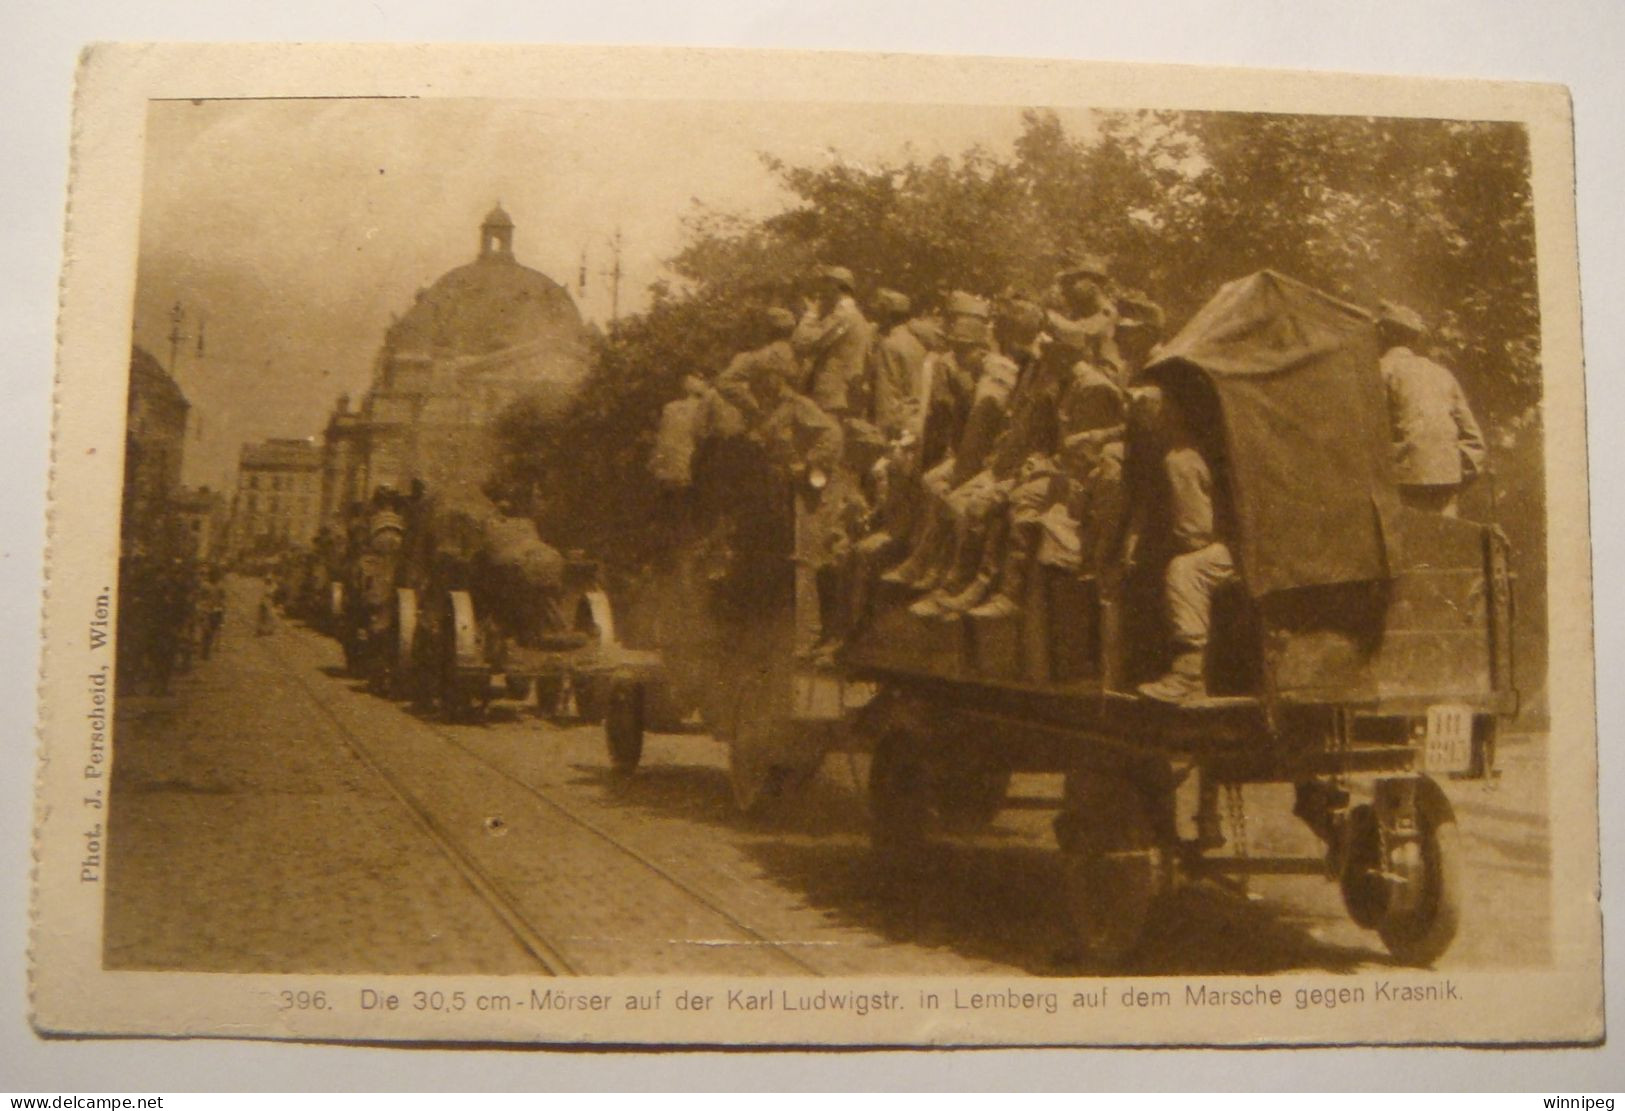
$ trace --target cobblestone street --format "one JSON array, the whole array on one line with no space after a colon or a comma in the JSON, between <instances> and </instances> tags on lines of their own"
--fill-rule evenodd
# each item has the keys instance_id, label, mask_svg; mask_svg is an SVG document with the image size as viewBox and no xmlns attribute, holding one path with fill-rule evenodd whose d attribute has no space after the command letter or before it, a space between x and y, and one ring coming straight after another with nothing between
<instances>
[{"instance_id":1,"label":"cobblestone street","mask_svg":"<svg viewBox=\"0 0 1625 1111\"><path fill-rule=\"evenodd\" d=\"M904 869L871 856L862 801L863 758L834 755L808 790L767 823L738 817L731 805L724 747L703 736L650 736L642 769L627 779L611 773L597 726L557 727L524 710L496 708L486 723L447 725L380 698L343 674L337 644L289 621L268 637L252 636L252 584L239 580L217 654L177 679L172 697L122 696L116 726L104 959L110 968L261 972L953 974L1075 972L1057 904L1057 861L1050 829L1058 777L1018 776L1015 805L981 836L939 844ZM1142 974L1349 970L1388 961L1376 936L1349 922L1335 886L1315 877L1255 877L1248 892L1199 883L1173 897L1132 971ZM1461 934L1441 967L1531 965L1547 960L1548 859L1543 738L1510 737L1503 746L1501 781L1448 785L1462 826L1468 891ZM1247 850L1313 852L1313 838L1290 817L1290 788L1249 789Z\"/></svg>"}]
</instances>

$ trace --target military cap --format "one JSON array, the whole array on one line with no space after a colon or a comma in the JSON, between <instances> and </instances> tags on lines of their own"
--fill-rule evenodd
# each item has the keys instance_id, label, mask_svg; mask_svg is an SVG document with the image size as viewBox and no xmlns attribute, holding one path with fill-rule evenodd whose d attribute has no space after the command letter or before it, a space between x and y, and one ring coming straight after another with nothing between
<instances>
[{"instance_id":1,"label":"military cap","mask_svg":"<svg viewBox=\"0 0 1625 1111\"><path fill-rule=\"evenodd\" d=\"M1159 332L1165 327L1165 315L1163 310L1156 302L1136 291L1118 298L1119 317L1118 328L1144 328Z\"/></svg>"},{"instance_id":2,"label":"military cap","mask_svg":"<svg viewBox=\"0 0 1625 1111\"><path fill-rule=\"evenodd\" d=\"M986 299L961 290L955 290L948 295L944 309L952 317L972 317L984 321L990 318L990 306Z\"/></svg>"},{"instance_id":3,"label":"military cap","mask_svg":"<svg viewBox=\"0 0 1625 1111\"><path fill-rule=\"evenodd\" d=\"M1036 333L1044 328L1046 319L1043 309L1032 300L1022 297L1000 299L995 310L1000 322L1024 332Z\"/></svg>"},{"instance_id":4,"label":"military cap","mask_svg":"<svg viewBox=\"0 0 1625 1111\"><path fill-rule=\"evenodd\" d=\"M958 314L953 317L948 330L949 342L986 343L988 339L986 321L970 314Z\"/></svg>"},{"instance_id":5,"label":"military cap","mask_svg":"<svg viewBox=\"0 0 1625 1111\"><path fill-rule=\"evenodd\" d=\"M929 318L917 317L909 321L907 327L929 351L942 351L946 345L946 338L940 322Z\"/></svg>"},{"instance_id":6,"label":"military cap","mask_svg":"<svg viewBox=\"0 0 1625 1111\"><path fill-rule=\"evenodd\" d=\"M1056 282L1063 282L1075 277L1086 276L1104 279L1108 277L1108 268L1106 260L1098 254L1078 254L1069 256L1063 260L1060 271L1056 275Z\"/></svg>"},{"instance_id":7,"label":"military cap","mask_svg":"<svg viewBox=\"0 0 1625 1111\"><path fill-rule=\"evenodd\" d=\"M1425 335L1426 327L1422 318L1417 312L1405 306L1386 300L1379 304L1378 322L1414 336Z\"/></svg>"},{"instance_id":8,"label":"military cap","mask_svg":"<svg viewBox=\"0 0 1625 1111\"><path fill-rule=\"evenodd\" d=\"M797 323L795 315L785 308L774 306L765 310L764 316L766 321L774 328L780 330L786 330L793 329Z\"/></svg>"},{"instance_id":9,"label":"military cap","mask_svg":"<svg viewBox=\"0 0 1625 1111\"><path fill-rule=\"evenodd\" d=\"M876 291L873 301L874 307L879 310L896 315L905 315L911 310L911 302L907 295L889 288L883 288Z\"/></svg>"},{"instance_id":10,"label":"military cap","mask_svg":"<svg viewBox=\"0 0 1625 1111\"><path fill-rule=\"evenodd\" d=\"M851 270L843 266L832 265L830 266L821 266L818 271L818 276L823 279L831 281L850 292L855 289L855 280Z\"/></svg>"}]
</instances>

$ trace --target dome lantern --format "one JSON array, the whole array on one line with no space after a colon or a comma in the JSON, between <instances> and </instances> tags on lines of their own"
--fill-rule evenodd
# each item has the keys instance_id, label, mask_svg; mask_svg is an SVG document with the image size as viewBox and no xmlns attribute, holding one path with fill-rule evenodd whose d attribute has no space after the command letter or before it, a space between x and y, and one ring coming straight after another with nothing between
<instances>
[{"instance_id":1,"label":"dome lantern","mask_svg":"<svg viewBox=\"0 0 1625 1111\"><path fill-rule=\"evenodd\" d=\"M503 208L499 201L485 217L480 229L480 257L484 258L495 255L511 258L513 254L512 241L514 226L512 219Z\"/></svg>"}]
</instances>

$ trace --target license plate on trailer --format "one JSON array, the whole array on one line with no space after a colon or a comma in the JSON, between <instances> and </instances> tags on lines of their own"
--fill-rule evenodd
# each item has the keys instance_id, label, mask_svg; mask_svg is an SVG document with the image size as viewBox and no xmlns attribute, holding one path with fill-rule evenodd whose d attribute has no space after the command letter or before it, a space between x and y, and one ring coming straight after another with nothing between
<instances>
[{"instance_id":1,"label":"license plate on trailer","mask_svg":"<svg viewBox=\"0 0 1625 1111\"><path fill-rule=\"evenodd\" d=\"M1426 736L1422 761L1425 770L1440 773L1463 773L1470 769L1472 761L1473 712L1469 706L1455 704L1442 704L1429 707L1426 722Z\"/></svg>"}]
</instances>

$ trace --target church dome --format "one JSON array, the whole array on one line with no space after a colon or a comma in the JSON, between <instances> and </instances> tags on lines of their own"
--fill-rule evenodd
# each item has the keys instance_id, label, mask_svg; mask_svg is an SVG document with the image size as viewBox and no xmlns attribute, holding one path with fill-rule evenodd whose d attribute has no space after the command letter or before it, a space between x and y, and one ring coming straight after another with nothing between
<instances>
[{"instance_id":1,"label":"church dome","mask_svg":"<svg viewBox=\"0 0 1625 1111\"><path fill-rule=\"evenodd\" d=\"M565 288L544 274L518 263L512 251L512 223L499 204L481 225L480 255L471 263L452 269L419 293L413 305L387 332L386 345L398 354L426 355L437 359L484 355L517 346L544 343L573 348L583 343L584 331L581 314Z\"/></svg>"}]
</instances>

